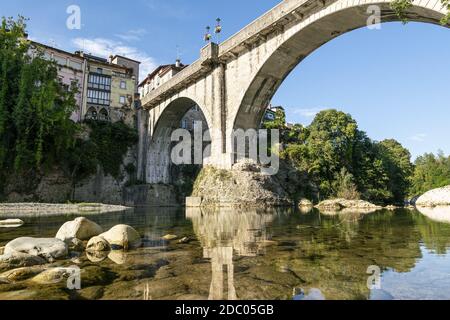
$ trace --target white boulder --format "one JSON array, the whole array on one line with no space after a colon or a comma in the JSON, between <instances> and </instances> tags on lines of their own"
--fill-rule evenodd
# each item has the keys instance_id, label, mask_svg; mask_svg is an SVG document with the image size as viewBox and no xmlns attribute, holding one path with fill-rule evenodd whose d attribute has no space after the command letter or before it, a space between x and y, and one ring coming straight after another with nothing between
<instances>
[{"instance_id":1,"label":"white boulder","mask_svg":"<svg viewBox=\"0 0 450 320\"><path fill-rule=\"evenodd\" d=\"M99 235L101 237L107 241L112 249L114 250L118 249L122 249L126 250L136 248L141 246L142 242L141 238L138 232L133 228L127 225L116 225L108 231Z\"/></svg>"},{"instance_id":2,"label":"white boulder","mask_svg":"<svg viewBox=\"0 0 450 320\"><path fill-rule=\"evenodd\" d=\"M19 227L23 225L24 223L25 222L19 219L7 219L5 220L0 220L0 227L9 228Z\"/></svg>"},{"instance_id":3,"label":"white boulder","mask_svg":"<svg viewBox=\"0 0 450 320\"><path fill-rule=\"evenodd\" d=\"M52 238L41 238L21 237L23 238L18 238L10 242L5 246L4 253L6 255L16 255L22 253L34 256L41 257L51 262L55 259L64 258L68 255L68 247L66 243L58 239Z\"/></svg>"},{"instance_id":4,"label":"white boulder","mask_svg":"<svg viewBox=\"0 0 450 320\"><path fill-rule=\"evenodd\" d=\"M79 217L72 221L69 221L63 224L63 225L56 234L56 238L64 241L68 239L72 239L74 238L82 240L88 240L92 237L97 236L103 232L102 227L95 223L83 217Z\"/></svg>"},{"instance_id":5,"label":"white boulder","mask_svg":"<svg viewBox=\"0 0 450 320\"><path fill-rule=\"evenodd\" d=\"M92 238L91 238L87 244L86 249L86 251L91 252L99 252L110 251L111 249L110 245L107 240L100 236L96 236Z\"/></svg>"},{"instance_id":6,"label":"white boulder","mask_svg":"<svg viewBox=\"0 0 450 320\"><path fill-rule=\"evenodd\" d=\"M0 271L10 270L16 268L45 264L46 260L40 257L28 254L22 253L17 253L13 254L9 253L10 254L5 254L0 256Z\"/></svg>"},{"instance_id":7,"label":"white boulder","mask_svg":"<svg viewBox=\"0 0 450 320\"><path fill-rule=\"evenodd\" d=\"M450 206L450 186L446 186L446 187L436 189L429 191L423 195L419 197L415 203L416 206L421 207L429 207L446 206Z\"/></svg>"}]
</instances>

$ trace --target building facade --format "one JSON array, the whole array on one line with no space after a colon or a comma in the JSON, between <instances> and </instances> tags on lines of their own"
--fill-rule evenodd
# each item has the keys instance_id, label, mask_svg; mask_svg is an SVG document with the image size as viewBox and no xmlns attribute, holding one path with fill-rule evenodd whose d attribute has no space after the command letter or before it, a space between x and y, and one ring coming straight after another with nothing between
<instances>
[{"instance_id":1,"label":"building facade","mask_svg":"<svg viewBox=\"0 0 450 320\"><path fill-rule=\"evenodd\" d=\"M84 53L80 51L73 53L68 52L42 44L36 42L32 42L32 48L30 54L35 57L41 51L45 59L55 61L58 67L58 76L61 83L69 88L71 86L76 85L78 89L76 97L78 108L71 117L72 121L79 122L89 119L114 122L123 121L129 125L133 125L135 120L135 108L138 98L138 79L140 62L121 56L112 56L108 59L98 57Z\"/></svg>"},{"instance_id":2,"label":"building facade","mask_svg":"<svg viewBox=\"0 0 450 320\"><path fill-rule=\"evenodd\" d=\"M138 88L140 97L142 98L160 86L168 81L187 66L183 64L178 59L175 64L167 65L162 65L157 68L150 74L139 84ZM192 131L196 122L202 122L202 127L204 131L208 129L206 120L199 106L195 105L190 109L187 112L183 117L180 122L180 128L186 129Z\"/></svg>"}]
</instances>

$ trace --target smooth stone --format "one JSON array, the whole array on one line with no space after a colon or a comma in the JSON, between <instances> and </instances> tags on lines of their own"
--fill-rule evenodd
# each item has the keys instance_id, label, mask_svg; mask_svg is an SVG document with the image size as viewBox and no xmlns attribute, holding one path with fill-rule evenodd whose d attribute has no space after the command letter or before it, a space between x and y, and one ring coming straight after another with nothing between
<instances>
[{"instance_id":1,"label":"smooth stone","mask_svg":"<svg viewBox=\"0 0 450 320\"><path fill-rule=\"evenodd\" d=\"M10 254L5 254L0 256L0 271L8 270L16 268L33 266L45 264L47 261L40 257L24 253L17 253L13 254L9 253Z\"/></svg>"},{"instance_id":2,"label":"smooth stone","mask_svg":"<svg viewBox=\"0 0 450 320\"><path fill-rule=\"evenodd\" d=\"M116 225L108 231L99 235L101 237L105 239L109 244L113 250L117 250L121 249L126 250L137 248L141 246L142 242L141 238L139 234L135 229L130 226L126 225Z\"/></svg>"},{"instance_id":3,"label":"smooth stone","mask_svg":"<svg viewBox=\"0 0 450 320\"><path fill-rule=\"evenodd\" d=\"M1 274L0 273L0 278L6 279L7 280L11 282L13 282L25 280L37 275L45 270L44 267L40 266L32 266L30 267L23 267L7 271Z\"/></svg>"},{"instance_id":4,"label":"smooth stone","mask_svg":"<svg viewBox=\"0 0 450 320\"><path fill-rule=\"evenodd\" d=\"M312 202L310 200L306 199L301 199L298 204L299 207L312 207L314 206Z\"/></svg>"},{"instance_id":5,"label":"smooth stone","mask_svg":"<svg viewBox=\"0 0 450 320\"><path fill-rule=\"evenodd\" d=\"M59 268L51 268L44 271L39 274L31 279L31 281L40 284L55 284L68 279L73 273L70 268L63 268L57 267Z\"/></svg>"},{"instance_id":6,"label":"smooth stone","mask_svg":"<svg viewBox=\"0 0 450 320\"><path fill-rule=\"evenodd\" d=\"M39 238L21 237L23 238L18 238L8 243L5 247L5 254L9 254L14 255L18 253L25 253L30 255L37 256L44 258L48 261L52 261L55 259L65 258L68 254L68 247L66 243L58 239L52 238Z\"/></svg>"},{"instance_id":7,"label":"smooth stone","mask_svg":"<svg viewBox=\"0 0 450 320\"><path fill-rule=\"evenodd\" d=\"M14 228L22 226L24 223L25 222L19 219L7 219L5 220L0 220L0 227L10 228Z\"/></svg>"},{"instance_id":8,"label":"smooth stone","mask_svg":"<svg viewBox=\"0 0 450 320\"><path fill-rule=\"evenodd\" d=\"M79 217L72 221L69 221L63 224L57 233L56 236L57 239L63 240L75 238L82 240L87 240L102 233L103 231L102 227L95 223L83 217Z\"/></svg>"},{"instance_id":9,"label":"smooth stone","mask_svg":"<svg viewBox=\"0 0 450 320\"><path fill-rule=\"evenodd\" d=\"M166 235L161 238L168 241L170 241L174 240L178 238L178 236L170 234Z\"/></svg>"},{"instance_id":10,"label":"smooth stone","mask_svg":"<svg viewBox=\"0 0 450 320\"><path fill-rule=\"evenodd\" d=\"M92 238L91 238L87 244L86 249L86 251L93 252L103 252L110 251L111 249L109 242L102 237L100 236L96 236Z\"/></svg>"}]
</instances>

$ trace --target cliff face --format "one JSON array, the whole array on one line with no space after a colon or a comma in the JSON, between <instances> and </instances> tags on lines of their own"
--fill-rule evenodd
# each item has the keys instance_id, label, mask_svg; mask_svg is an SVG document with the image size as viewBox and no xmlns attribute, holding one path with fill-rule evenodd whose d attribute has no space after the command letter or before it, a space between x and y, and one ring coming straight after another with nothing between
<instances>
[{"instance_id":1,"label":"cliff face","mask_svg":"<svg viewBox=\"0 0 450 320\"><path fill-rule=\"evenodd\" d=\"M300 181L296 174L290 174L288 168L282 167L277 175L272 176L261 174L261 167L256 164L248 162L236 164L232 170L221 170L210 167L206 167L202 169L194 185L193 197L202 197L202 206L216 206L247 207L284 206L290 206L294 204L294 194L300 187Z\"/></svg>"}]
</instances>

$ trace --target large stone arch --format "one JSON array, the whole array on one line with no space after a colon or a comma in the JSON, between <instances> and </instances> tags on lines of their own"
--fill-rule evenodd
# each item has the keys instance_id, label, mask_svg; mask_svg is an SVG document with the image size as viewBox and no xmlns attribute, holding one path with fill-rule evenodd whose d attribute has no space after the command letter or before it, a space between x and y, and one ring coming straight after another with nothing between
<instances>
[{"instance_id":1,"label":"large stone arch","mask_svg":"<svg viewBox=\"0 0 450 320\"><path fill-rule=\"evenodd\" d=\"M205 118L209 129L211 126L210 117L208 112L198 103L189 97L184 96L175 98L162 107L158 107L151 111L149 122L148 146L146 152L146 179L147 183L171 183L170 170L172 164L170 154L172 145L171 136L174 130L180 128L180 123L184 115L194 106L198 106Z\"/></svg>"},{"instance_id":2,"label":"large stone arch","mask_svg":"<svg viewBox=\"0 0 450 320\"><path fill-rule=\"evenodd\" d=\"M338 36L353 30L367 26L368 17L368 6L377 5L381 8L381 22L399 21L398 16L390 9L390 0L337 0L308 17L304 17L300 22L293 22L287 25L274 37L265 41L260 47L256 46L248 50L248 55L257 56L256 64L250 57L251 71L239 85L244 88L232 103L229 107L233 122L228 124L228 130L258 128L266 108L280 86L293 69L309 55L323 45ZM447 12L439 0L416 0L408 11L407 16L410 21L440 24L440 20Z\"/></svg>"}]
</instances>

